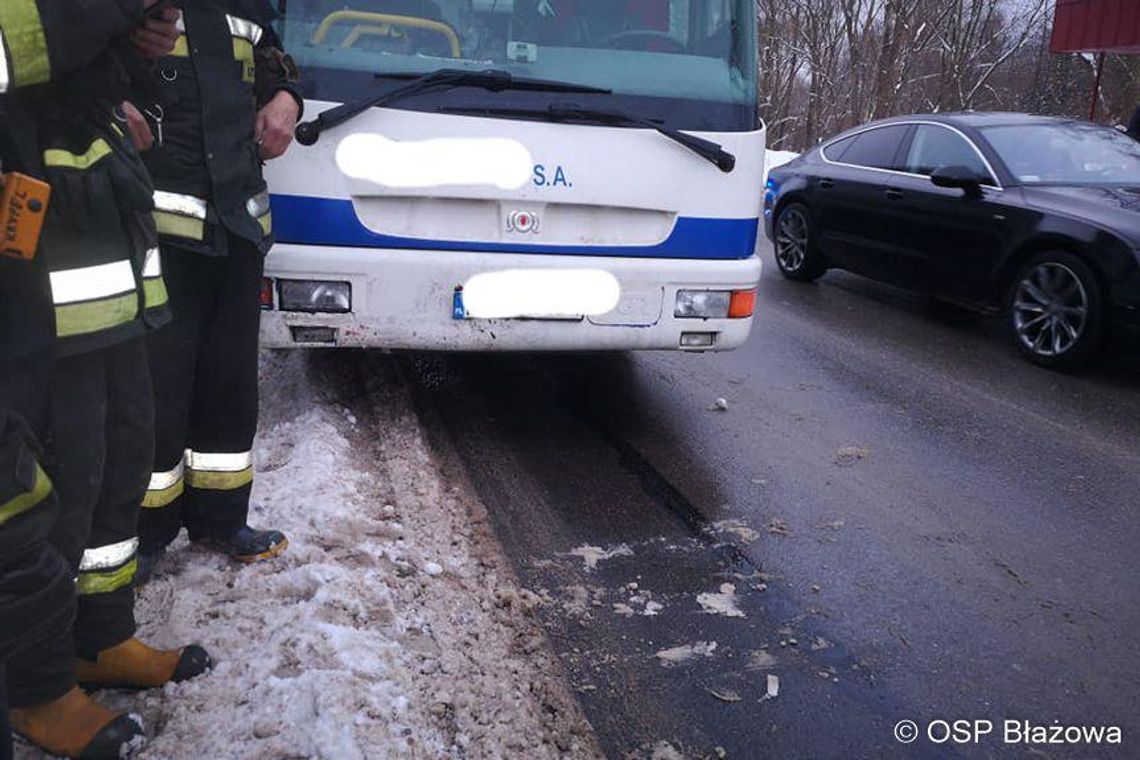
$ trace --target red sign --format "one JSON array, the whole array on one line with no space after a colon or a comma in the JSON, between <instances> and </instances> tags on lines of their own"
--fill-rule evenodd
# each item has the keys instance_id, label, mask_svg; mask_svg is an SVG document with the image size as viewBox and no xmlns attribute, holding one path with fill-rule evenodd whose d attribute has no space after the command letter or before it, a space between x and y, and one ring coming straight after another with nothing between
<instances>
[{"instance_id":1,"label":"red sign","mask_svg":"<svg viewBox=\"0 0 1140 760\"><path fill-rule=\"evenodd\" d=\"M1140 54L1140 0L1057 0L1052 43L1053 53L1076 52Z\"/></svg>"}]
</instances>

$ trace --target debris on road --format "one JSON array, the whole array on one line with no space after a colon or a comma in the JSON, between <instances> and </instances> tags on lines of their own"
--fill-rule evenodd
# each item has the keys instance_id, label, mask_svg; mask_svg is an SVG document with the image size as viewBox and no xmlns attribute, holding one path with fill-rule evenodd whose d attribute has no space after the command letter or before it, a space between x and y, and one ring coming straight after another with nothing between
<instances>
[{"instance_id":1,"label":"debris on road","mask_svg":"<svg viewBox=\"0 0 1140 760\"><path fill-rule=\"evenodd\" d=\"M720 701L728 703L736 703L742 701L742 697L737 693L733 691L720 691L713 689L706 689L707 692Z\"/></svg>"},{"instance_id":2,"label":"debris on road","mask_svg":"<svg viewBox=\"0 0 1140 760\"><path fill-rule=\"evenodd\" d=\"M697 657L712 657L717 647L717 642L698 641L693 643L658 651L655 656L663 667L673 667Z\"/></svg>"},{"instance_id":3,"label":"debris on road","mask_svg":"<svg viewBox=\"0 0 1140 760\"><path fill-rule=\"evenodd\" d=\"M742 618L746 617L745 613L739 609L735 584L725 583L719 587L719 593L702 593L697 596L697 601L706 613L722 615L726 617L735 617Z\"/></svg>"},{"instance_id":4,"label":"debris on road","mask_svg":"<svg viewBox=\"0 0 1140 760\"><path fill-rule=\"evenodd\" d=\"M675 748L669 742L661 741L651 748L650 760L686 760L686 756Z\"/></svg>"},{"instance_id":5,"label":"debris on road","mask_svg":"<svg viewBox=\"0 0 1140 760\"><path fill-rule=\"evenodd\" d=\"M777 663L777 658L765 649L752 651L749 656L749 660L746 669L756 671L764 671L773 669Z\"/></svg>"},{"instance_id":6,"label":"debris on road","mask_svg":"<svg viewBox=\"0 0 1140 760\"><path fill-rule=\"evenodd\" d=\"M779 696L780 684L779 677L774 674L768 674L766 681L766 694L761 699L761 701L777 698Z\"/></svg>"},{"instance_id":7,"label":"debris on road","mask_svg":"<svg viewBox=\"0 0 1140 760\"><path fill-rule=\"evenodd\" d=\"M858 462L863 460L870 456L871 452L869 447L857 445L841 447L837 452L835 462L838 466L851 466Z\"/></svg>"},{"instance_id":8,"label":"debris on road","mask_svg":"<svg viewBox=\"0 0 1140 760\"><path fill-rule=\"evenodd\" d=\"M614 613L628 617L639 615L649 617L657 616L664 607L662 604L652 601L644 601L644 606L639 610L629 604L618 602L612 604ZM631 602L639 598L635 597Z\"/></svg>"},{"instance_id":9,"label":"debris on road","mask_svg":"<svg viewBox=\"0 0 1140 760\"><path fill-rule=\"evenodd\" d=\"M777 518L773 518L769 523L767 530L769 534L781 537L790 537L792 534L792 530L784 520Z\"/></svg>"},{"instance_id":10,"label":"debris on road","mask_svg":"<svg viewBox=\"0 0 1140 760\"><path fill-rule=\"evenodd\" d=\"M735 536L740 540L746 543L751 543L758 539L760 534L755 530L749 527L744 521L737 519L728 519L715 522L705 530L719 534L730 534Z\"/></svg>"},{"instance_id":11,"label":"debris on road","mask_svg":"<svg viewBox=\"0 0 1140 760\"><path fill-rule=\"evenodd\" d=\"M825 521L817 523L813 526L817 529L824 530L838 530L845 527L845 520L835 520L833 521Z\"/></svg>"},{"instance_id":12,"label":"debris on road","mask_svg":"<svg viewBox=\"0 0 1140 760\"><path fill-rule=\"evenodd\" d=\"M609 549L588 545L580 546L570 551L568 555L579 557L584 561L586 570L591 571L595 570L599 562L621 556L633 556L634 554L631 548L625 544L621 544Z\"/></svg>"},{"instance_id":13,"label":"debris on road","mask_svg":"<svg viewBox=\"0 0 1140 760\"><path fill-rule=\"evenodd\" d=\"M710 410L715 411L727 411L729 407L729 404L726 398L718 397L713 403L710 408Z\"/></svg>"}]
</instances>

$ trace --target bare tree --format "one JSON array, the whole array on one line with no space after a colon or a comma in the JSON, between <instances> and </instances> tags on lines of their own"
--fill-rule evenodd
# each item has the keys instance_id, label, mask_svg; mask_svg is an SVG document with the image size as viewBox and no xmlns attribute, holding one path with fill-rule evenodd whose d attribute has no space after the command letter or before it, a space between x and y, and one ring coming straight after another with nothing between
<instances>
[{"instance_id":1,"label":"bare tree","mask_svg":"<svg viewBox=\"0 0 1140 760\"><path fill-rule=\"evenodd\" d=\"M761 45L760 90L763 116L769 128L769 142L773 147L803 149L849 126L898 113L967 109L1020 110L1078 116L1086 114L1092 85L1090 67L1078 56L1059 56L1049 53L1052 0L769 0L757 0ZM1105 67L1102 109L1110 120L1126 119L1140 98L1140 61L1110 56Z\"/></svg>"}]
</instances>

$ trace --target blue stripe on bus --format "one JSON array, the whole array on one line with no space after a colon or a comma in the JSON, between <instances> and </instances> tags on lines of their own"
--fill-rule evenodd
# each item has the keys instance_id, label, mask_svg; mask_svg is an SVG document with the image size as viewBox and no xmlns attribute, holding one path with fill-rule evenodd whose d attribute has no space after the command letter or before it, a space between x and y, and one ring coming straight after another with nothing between
<instances>
[{"instance_id":1,"label":"blue stripe on bus","mask_svg":"<svg viewBox=\"0 0 1140 760\"><path fill-rule=\"evenodd\" d=\"M673 233L662 243L650 246L565 246L513 244L421 239L379 234L367 229L358 219L349 199L330 199L288 195L272 195L272 204L274 233L277 242L326 246L451 250L469 251L693 259L744 259L753 255L757 239L758 219L717 219L678 217Z\"/></svg>"}]
</instances>

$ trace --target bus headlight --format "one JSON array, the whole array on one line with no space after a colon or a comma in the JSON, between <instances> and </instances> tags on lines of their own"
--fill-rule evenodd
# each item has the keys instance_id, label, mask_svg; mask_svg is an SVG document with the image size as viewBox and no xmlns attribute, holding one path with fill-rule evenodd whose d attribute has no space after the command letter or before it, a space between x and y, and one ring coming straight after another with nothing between
<instances>
[{"instance_id":1,"label":"bus headlight","mask_svg":"<svg viewBox=\"0 0 1140 760\"><path fill-rule=\"evenodd\" d=\"M728 291L696 290L679 290L676 297L675 310L674 314L676 318L727 318L732 294Z\"/></svg>"},{"instance_id":2,"label":"bus headlight","mask_svg":"<svg viewBox=\"0 0 1140 760\"><path fill-rule=\"evenodd\" d=\"M679 290L676 297L674 318L690 318L694 319L727 318L737 319L750 318L755 310L756 289L747 290L721 291L713 290Z\"/></svg>"},{"instance_id":3,"label":"bus headlight","mask_svg":"<svg viewBox=\"0 0 1140 760\"><path fill-rule=\"evenodd\" d=\"M347 282L305 281L297 280L278 280L279 294L279 308L283 311L296 311L314 313L345 313L351 311L351 285Z\"/></svg>"}]
</instances>

